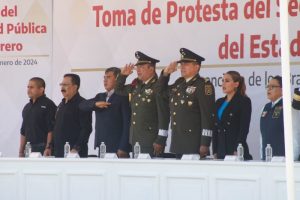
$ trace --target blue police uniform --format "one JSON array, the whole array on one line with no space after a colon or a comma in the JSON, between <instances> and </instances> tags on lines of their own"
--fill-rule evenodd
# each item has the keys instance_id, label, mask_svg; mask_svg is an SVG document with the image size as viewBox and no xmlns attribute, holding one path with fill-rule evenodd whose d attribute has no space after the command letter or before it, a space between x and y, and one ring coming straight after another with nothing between
<instances>
[{"instance_id":1,"label":"blue police uniform","mask_svg":"<svg viewBox=\"0 0 300 200\"><path fill-rule=\"evenodd\" d=\"M283 110L282 99L281 99L273 106L272 107L272 102L266 104L262 112L260 120L260 126L262 141L261 152L262 150L262 158L265 159L265 148L267 144L270 144L273 150L273 156L285 156L284 139L284 131L283 114Z\"/></svg>"}]
</instances>

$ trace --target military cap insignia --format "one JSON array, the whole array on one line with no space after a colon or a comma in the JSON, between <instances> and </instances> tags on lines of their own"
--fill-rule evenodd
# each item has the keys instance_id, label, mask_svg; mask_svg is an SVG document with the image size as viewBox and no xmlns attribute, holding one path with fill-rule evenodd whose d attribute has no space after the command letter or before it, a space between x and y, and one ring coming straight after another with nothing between
<instances>
[{"instance_id":1,"label":"military cap insignia","mask_svg":"<svg viewBox=\"0 0 300 200\"><path fill-rule=\"evenodd\" d=\"M146 96L147 95L151 95L153 92L153 90L151 89L145 89Z\"/></svg>"},{"instance_id":2,"label":"military cap insignia","mask_svg":"<svg viewBox=\"0 0 300 200\"><path fill-rule=\"evenodd\" d=\"M188 86L186 90L186 93L189 94L193 94L195 92L196 88L197 87L192 86Z\"/></svg>"},{"instance_id":3,"label":"military cap insignia","mask_svg":"<svg viewBox=\"0 0 300 200\"><path fill-rule=\"evenodd\" d=\"M139 51L136 51L135 54L135 56L138 60L136 64L135 64L136 66L146 64L153 64L155 66L156 63L160 61L158 60L148 56L145 54Z\"/></svg>"},{"instance_id":4,"label":"military cap insignia","mask_svg":"<svg viewBox=\"0 0 300 200\"><path fill-rule=\"evenodd\" d=\"M205 85L205 95L212 95L213 91L212 85Z\"/></svg>"},{"instance_id":5,"label":"military cap insignia","mask_svg":"<svg viewBox=\"0 0 300 200\"><path fill-rule=\"evenodd\" d=\"M185 48L181 48L180 50L181 58L177 63L188 62L196 62L200 64L201 64L201 62L205 60L203 57Z\"/></svg>"}]
</instances>

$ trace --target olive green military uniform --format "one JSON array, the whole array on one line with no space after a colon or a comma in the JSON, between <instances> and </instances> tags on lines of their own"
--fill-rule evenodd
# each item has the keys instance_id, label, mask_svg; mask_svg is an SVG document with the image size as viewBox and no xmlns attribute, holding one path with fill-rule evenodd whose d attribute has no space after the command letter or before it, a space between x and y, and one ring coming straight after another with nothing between
<instances>
[{"instance_id":1,"label":"olive green military uniform","mask_svg":"<svg viewBox=\"0 0 300 200\"><path fill-rule=\"evenodd\" d=\"M131 103L131 114L130 137L129 141L133 146L137 141L140 144L142 153L149 153L151 156L153 153L153 143L159 144L164 146L166 142L168 128L169 122L169 117L168 99L162 95L158 95L157 90L157 74L145 83L140 80L136 79L129 85L125 85L126 79L127 77L123 75L118 76L116 85L115 90L117 94L124 95L128 95ZM135 56L138 60L135 65L139 68L139 65L150 64L154 69L156 64L159 60L150 57L139 51L135 52Z\"/></svg>"},{"instance_id":2,"label":"olive green military uniform","mask_svg":"<svg viewBox=\"0 0 300 200\"><path fill-rule=\"evenodd\" d=\"M170 151L177 154L197 154L201 145L209 146L211 141L213 124L213 113L215 98L215 93L213 85L208 81L198 75L197 75L187 82L184 78L178 78L172 86L168 86L169 76L163 76L163 73L159 79L159 85L160 85L162 94L166 91L169 95L169 101L171 120L171 126L172 134L171 147Z\"/></svg>"},{"instance_id":3,"label":"olive green military uniform","mask_svg":"<svg viewBox=\"0 0 300 200\"><path fill-rule=\"evenodd\" d=\"M130 100L131 104L131 114L130 137L129 141L133 146L137 141L140 144L142 153L146 153L153 154L153 143L164 145L167 137L158 135L159 129L167 131L169 123L168 112L169 114L168 105L168 101L157 94L156 89L157 75L150 80L147 84L143 84L140 80L136 79L129 85L125 85L126 80L127 76L119 75L117 79L117 85L115 89L115 92L121 95L129 95Z\"/></svg>"}]
</instances>

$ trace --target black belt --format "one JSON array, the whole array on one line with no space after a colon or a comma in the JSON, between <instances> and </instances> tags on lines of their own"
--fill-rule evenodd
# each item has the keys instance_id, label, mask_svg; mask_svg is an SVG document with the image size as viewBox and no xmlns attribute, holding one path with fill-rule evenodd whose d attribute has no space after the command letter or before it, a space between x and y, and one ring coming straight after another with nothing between
<instances>
[{"instance_id":1,"label":"black belt","mask_svg":"<svg viewBox=\"0 0 300 200\"><path fill-rule=\"evenodd\" d=\"M47 145L44 143L39 143L37 144L31 144L32 147L43 147Z\"/></svg>"}]
</instances>

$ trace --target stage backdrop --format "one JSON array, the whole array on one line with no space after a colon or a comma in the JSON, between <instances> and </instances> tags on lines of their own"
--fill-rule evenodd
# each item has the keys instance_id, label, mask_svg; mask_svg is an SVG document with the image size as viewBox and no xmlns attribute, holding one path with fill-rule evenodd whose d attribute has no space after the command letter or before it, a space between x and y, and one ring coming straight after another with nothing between
<instances>
[{"instance_id":1,"label":"stage backdrop","mask_svg":"<svg viewBox=\"0 0 300 200\"><path fill-rule=\"evenodd\" d=\"M52 72L51 68L52 52L52 0L25 0L27 1L14 0L0 1L0 35L1 39L0 44L0 93L1 97L0 116L0 150L4 156L18 156L18 150L23 106L28 102L27 91L28 80L34 76L39 76L45 79L47 83L46 89L46 93L51 95L52 87Z\"/></svg>"},{"instance_id":2,"label":"stage backdrop","mask_svg":"<svg viewBox=\"0 0 300 200\"><path fill-rule=\"evenodd\" d=\"M252 100L252 118L250 132L248 138L251 152L255 158L259 158L259 120L262 107L267 102L265 86L270 77L281 73L280 66L279 1L272 1L246 0L242 1L224 0L211 1L207 0L191 0L179 1L155 0L151 1L141 0L53 0L53 57L52 70L44 63L38 67L1 66L1 81L8 80L1 87L2 95L5 100L1 107L1 148L8 149L16 155L18 142L17 137L20 124L20 114L23 106L26 102L26 84L29 77L40 75L45 77L49 86L46 91L58 105L62 97L59 86L64 73L73 72L79 74L82 79L82 86L80 92L85 98L92 98L97 93L103 91L103 77L105 68L113 66L121 67L128 63L136 61L134 53L138 50L160 60L157 73L171 62L180 58L179 49L185 47L194 51L206 58L200 72L201 76L210 78L216 88L216 94L217 98L224 96L220 87L222 74L229 70L237 70L244 76L247 84L247 94ZM47 34L3 34L7 39L0 41L16 42L17 38L29 44L21 52L1 52L5 59L14 60L9 56L29 54L38 54L49 55L38 59L51 62L51 39L50 35L51 19L36 24L43 24L47 22ZM300 85L300 30L299 26L300 18L300 0L290 0L289 6L290 24L290 44L292 68L291 80L293 88ZM48 13L51 9L51 3L47 1L29 1L39 5L34 14ZM26 3L18 13L17 17L2 17L3 21L15 20L25 14L31 3ZM180 76L178 72L172 75L171 82ZM22 4L17 1L8 1L7 5ZM93 147L94 133L90 139L90 148ZM37 44L37 38L45 42ZM134 78L135 74L128 79L128 83ZM33 17L34 21L43 17ZM14 75L14 80L8 75Z\"/></svg>"},{"instance_id":3,"label":"stage backdrop","mask_svg":"<svg viewBox=\"0 0 300 200\"><path fill-rule=\"evenodd\" d=\"M103 91L103 69L113 66L121 67L127 63L134 63L136 60L134 56L135 51L139 50L162 61L157 65L161 67L167 66L171 61L180 59L179 48L185 47L194 51L206 58L200 73L203 77L209 77L216 88L216 94L218 98L223 96L220 86L222 74L229 70L237 70L244 76L247 84L247 93L252 100L253 105L251 126L248 138L251 152L255 157L259 159L259 141L260 137L259 124L260 113L263 106L267 101L265 87L269 78L274 75L281 74L280 65L279 2L269 0L265 1L251 0L238 1L222 0L213 1L205 0L192 0L178 1L156 0L150 1L142 0L125 0L121 1L115 0L106 1L102 0L67 0L54 2L54 82L58 83L62 78L63 73L71 71L80 74L82 81L81 95L91 99L96 93ZM299 66L300 62L300 31L299 27L300 17L300 1L291 1L289 6L292 72L292 83L293 87L300 84ZM55 84L53 95L56 100L60 100L59 86ZM179 72L171 76L173 81L178 77ZM135 75L130 76L129 83ZM94 141L90 140L90 148ZM161 69L157 69L159 74Z\"/></svg>"}]
</instances>

